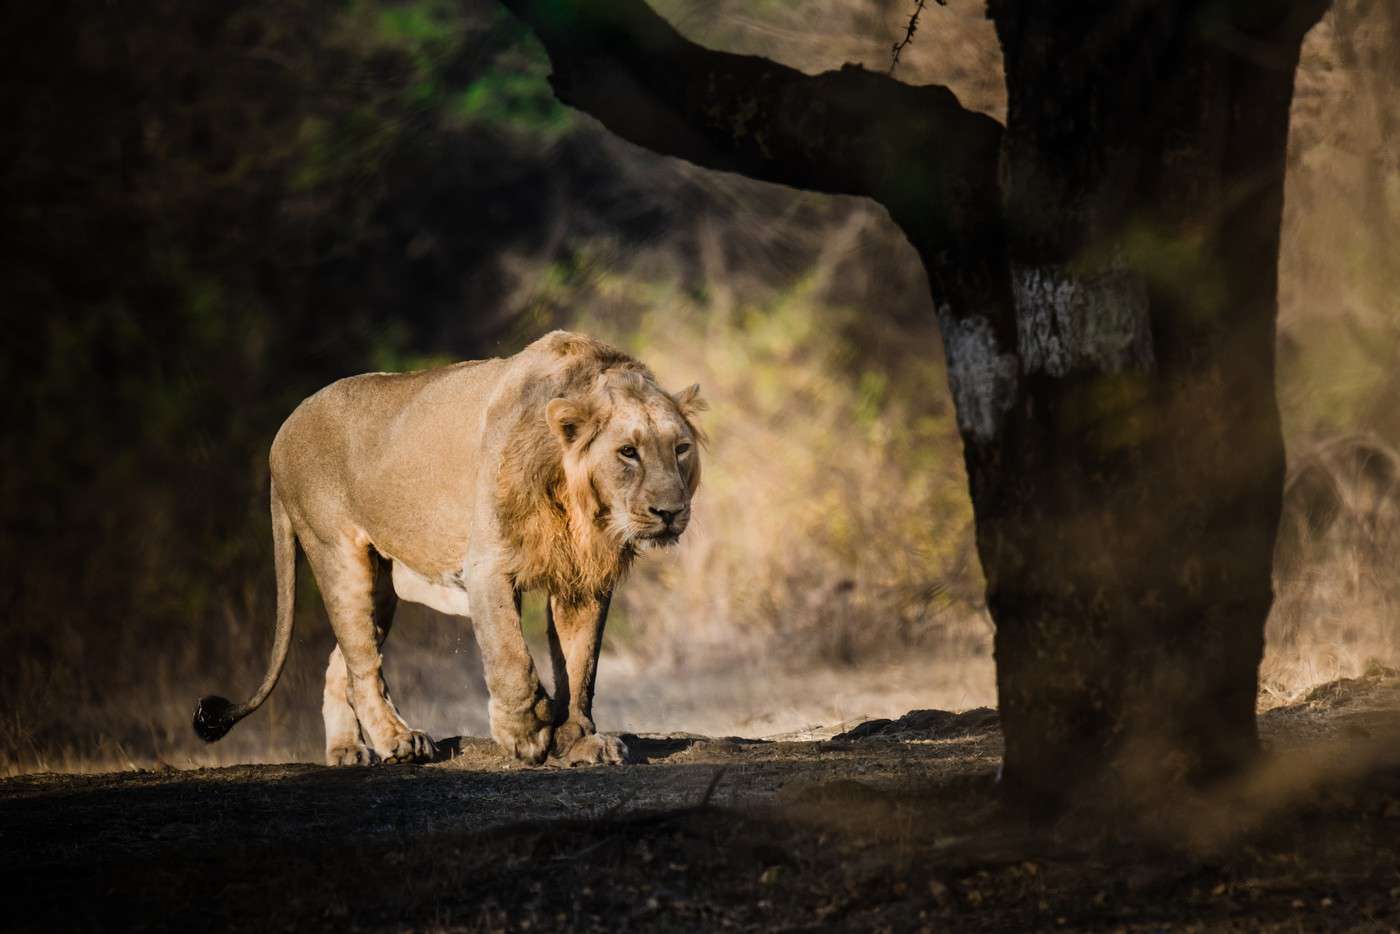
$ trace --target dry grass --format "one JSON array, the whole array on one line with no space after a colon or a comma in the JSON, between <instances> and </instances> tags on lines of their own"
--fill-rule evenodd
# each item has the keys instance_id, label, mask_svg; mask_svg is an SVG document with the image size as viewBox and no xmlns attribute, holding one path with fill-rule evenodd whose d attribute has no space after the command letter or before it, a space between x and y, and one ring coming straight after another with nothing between
<instances>
[{"instance_id":1,"label":"dry grass","mask_svg":"<svg viewBox=\"0 0 1400 934\"><path fill-rule=\"evenodd\" d=\"M252 612L229 610L215 631L222 648L213 659L199 649L193 632L174 636L163 646L150 646L141 660L123 659L139 671L114 672L95 659L84 665L47 665L27 657L10 674L12 686L24 686L23 703L8 704L0 718L0 775L39 771L90 772L169 766L184 768L321 759L323 745L320 706L325 662L333 642L313 587L303 594L293 652L278 688L259 711L221 742L210 745L196 739L189 722L196 698L213 691L241 697L251 693L265 668L273 624L272 606L255 606ZM396 699L420 725L437 735L484 734L486 729L486 691L470 627L421 607L402 605L386 659L386 674Z\"/></svg>"}]
</instances>

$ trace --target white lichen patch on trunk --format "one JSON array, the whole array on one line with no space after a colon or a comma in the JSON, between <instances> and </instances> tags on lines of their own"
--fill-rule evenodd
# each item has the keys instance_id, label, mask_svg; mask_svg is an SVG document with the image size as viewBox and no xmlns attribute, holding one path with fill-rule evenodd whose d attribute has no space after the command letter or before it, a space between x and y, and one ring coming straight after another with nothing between
<instances>
[{"instance_id":1,"label":"white lichen patch on trunk","mask_svg":"<svg viewBox=\"0 0 1400 934\"><path fill-rule=\"evenodd\" d=\"M1012 287L1017 316L1018 347L1023 373L1042 372L1059 378L1077 369L1111 374L1129 369L1150 370L1155 365L1149 318L1149 299L1144 281L1137 274L1117 267L1091 274L1072 272L1062 266L1012 266Z\"/></svg>"},{"instance_id":2,"label":"white lichen patch on trunk","mask_svg":"<svg viewBox=\"0 0 1400 934\"><path fill-rule=\"evenodd\" d=\"M990 322L979 314L956 320L947 306L940 306L938 314L958 423L961 430L981 443L992 441L999 435L1004 416L1014 404L1018 388L1020 364L1015 354L1001 351Z\"/></svg>"}]
</instances>

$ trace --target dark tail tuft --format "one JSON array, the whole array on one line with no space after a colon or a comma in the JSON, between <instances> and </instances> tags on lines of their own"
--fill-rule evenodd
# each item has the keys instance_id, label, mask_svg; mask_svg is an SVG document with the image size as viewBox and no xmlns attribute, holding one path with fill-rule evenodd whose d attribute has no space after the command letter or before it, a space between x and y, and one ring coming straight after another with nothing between
<instances>
[{"instance_id":1,"label":"dark tail tuft","mask_svg":"<svg viewBox=\"0 0 1400 934\"><path fill-rule=\"evenodd\" d=\"M205 696L198 701L193 718L193 727L197 735L206 742L215 742L224 736L238 720L231 713L234 706L229 700L218 696Z\"/></svg>"}]
</instances>

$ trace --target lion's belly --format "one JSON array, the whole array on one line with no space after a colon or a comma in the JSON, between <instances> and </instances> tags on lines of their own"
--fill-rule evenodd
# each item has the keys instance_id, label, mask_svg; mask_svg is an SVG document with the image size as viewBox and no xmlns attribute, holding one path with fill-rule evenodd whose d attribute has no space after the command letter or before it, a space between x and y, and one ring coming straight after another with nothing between
<instances>
[{"instance_id":1,"label":"lion's belly","mask_svg":"<svg viewBox=\"0 0 1400 934\"><path fill-rule=\"evenodd\" d=\"M419 574L400 561L393 561L392 580L395 591L400 599L424 605L446 614L467 617L471 616L467 592L463 587L435 582Z\"/></svg>"}]
</instances>

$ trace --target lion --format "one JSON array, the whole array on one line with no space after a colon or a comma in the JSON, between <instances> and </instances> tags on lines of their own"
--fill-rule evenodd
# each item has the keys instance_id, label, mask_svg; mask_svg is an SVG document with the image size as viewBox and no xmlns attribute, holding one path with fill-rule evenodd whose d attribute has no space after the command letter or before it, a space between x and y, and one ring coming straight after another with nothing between
<instances>
[{"instance_id":1,"label":"lion","mask_svg":"<svg viewBox=\"0 0 1400 934\"><path fill-rule=\"evenodd\" d=\"M407 725L389 697L380 656L399 598L472 620L488 686L490 734L509 754L534 765L551 756L570 764L621 763L628 753L620 739L598 733L591 714L598 654L613 590L640 550L674 544L687 528L700 476L699 386L668 394L638 360L591 338L557 330L511 356L403 374L372 373L339 380L306 399L284 423L271 446L271 510L277 585L277 624L270 665L257 692L243 705L213 695L198 701L193 728L206 741L214 742L261 705L276 685L286 659L293 629L296 548L299 543L318 584L337 641L327 667L323 705L327 763L333 765L430 760L437 754L434 740ZM544 588L555 697L543 690L520 627L521 594Z\"/></svg>"}]
</instances>

